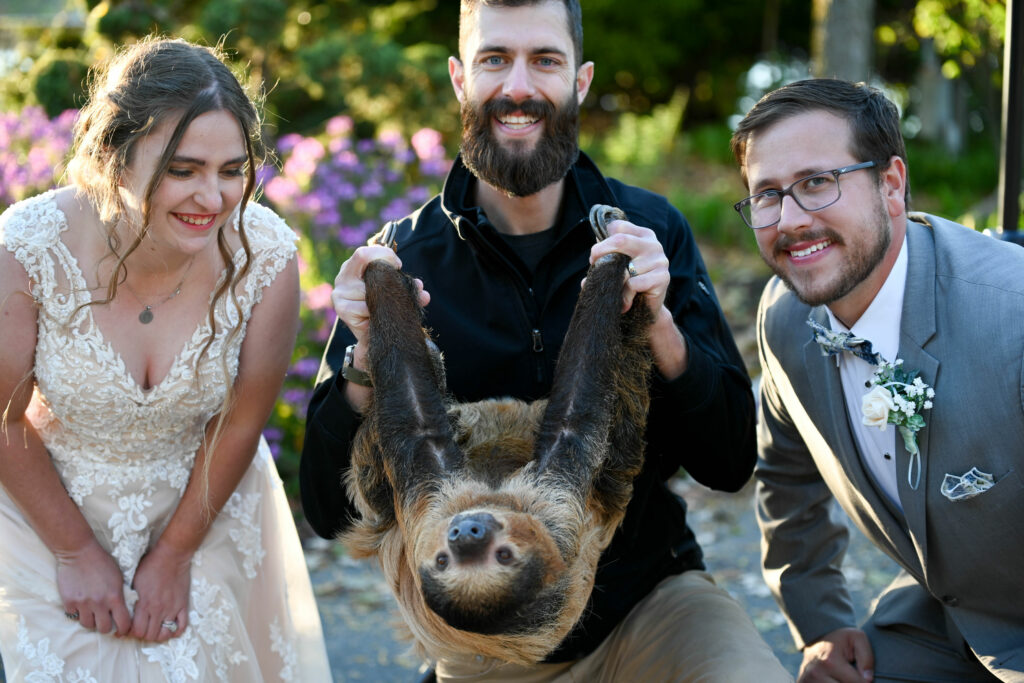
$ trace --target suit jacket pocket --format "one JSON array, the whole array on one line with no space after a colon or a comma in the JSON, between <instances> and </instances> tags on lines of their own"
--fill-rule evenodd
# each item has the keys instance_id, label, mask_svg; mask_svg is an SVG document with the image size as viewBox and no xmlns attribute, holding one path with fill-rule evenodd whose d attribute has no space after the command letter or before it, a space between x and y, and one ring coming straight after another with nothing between
<instances>
[{"instance_id":1,"label":"suit jacket pocket","mask_svg":"<svg viewBox=\"0 0 1024 683\"><path fill-rule=\"evenodd\" d=\"M1000 475L996 472L996 482L990 489L974 497L958 501L949 501L936 490L929 492L928 520L928 553L926 574L931 592L937 596L955 595L963 605L965 597L980 600L988 608L1001 612L1011 607L1009 603L1020 599L1007 596L1019 594L1020 567L1024 565L1024 537L1017 527L1024 516L1024 483L1016 469L1012 468Z\"/></svg>"}]
</instances>

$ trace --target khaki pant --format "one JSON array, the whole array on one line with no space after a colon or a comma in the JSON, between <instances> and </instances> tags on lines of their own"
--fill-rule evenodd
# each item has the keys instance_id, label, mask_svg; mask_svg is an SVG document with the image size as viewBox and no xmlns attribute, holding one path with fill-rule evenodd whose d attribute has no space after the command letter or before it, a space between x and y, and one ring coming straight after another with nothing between
<instances>
[{"instance_id":1,"label":"khaki pant","mask_svg":"<svg viewBox=\"0 0 1024 683\"><path fill-rule=\"evenodd\" d=\"M485 681L514 681L518 683L591 683L603 682L644 683L681 682L736 683L769 683L793 681L756 629L742 607L705 572L690 571L664 579L648 596L637 605L594 652L578 661L522 667L482 657L438 661L436 669L438 683Z\"/></svg>"}]
</instances>

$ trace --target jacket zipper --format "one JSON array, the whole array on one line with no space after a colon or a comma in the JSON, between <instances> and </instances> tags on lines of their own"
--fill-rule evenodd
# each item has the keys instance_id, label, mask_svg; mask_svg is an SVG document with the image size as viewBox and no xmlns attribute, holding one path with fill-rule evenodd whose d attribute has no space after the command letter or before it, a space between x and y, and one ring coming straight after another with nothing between
<instances>
[{"instance_id":1,"label":"jacket zipper","mask_svg":"<svg viewBox=\"0 0 1024 683\"><path fill-rule=\"evenodd\" d=\"M544 350L542 335L541 331L535 327L532 331L532 351L539 356L535 357L536 377L538 383L543 381L543 357L538 354L542 354Z\"/></svg>"}]
</instances>

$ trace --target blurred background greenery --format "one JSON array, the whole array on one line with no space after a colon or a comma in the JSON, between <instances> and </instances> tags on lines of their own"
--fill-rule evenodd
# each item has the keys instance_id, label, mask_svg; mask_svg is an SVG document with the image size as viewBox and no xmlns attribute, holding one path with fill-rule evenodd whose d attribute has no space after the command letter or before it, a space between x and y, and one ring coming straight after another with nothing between
<instances>
[{"instance_id":1,"label":"blurred background greenery","mask_svg":"<svg viewBox=\"0 0 1024 683\"><path fill-rule=\"evenodd\" d=\"M742 114L764 90L812 72L869 80L885 87L905 111L906 132L911 141L911 173L917 207L984 225L992 220L997 173L1005 3L1001 0L739 0L730 2L585 0L585 57L597 63L594 85L583 110L584 147L608 167L639 172L629 176L671 196L709 238L731 244L750 244L728 207L742 188L718 173L729 161L726 144L730 117ZM354 118L357 137L369 137L383 125L410 132L426 125L441 132L451 154L457 143L457 107L448 82L446 57L457 50L457 10L452 0L0 0L0 108L10 111L30 103L41 105L51 117L82 103L82 81L88 66L109 54L113 46L154 31L208 43L223 41L239 68L264 89L268 123L275 134L308 133L339 112Z\"/></svg>"},{"instance_id":2,"label":"blurred background greenery","mask_svg":"<svg viewBox=\"0 0 1024 683\"><path fill-rule=\"evenodd\" d=\"M420 202L440 185L444 164L457 152L459 111L448 80L446 57L457 52L458 3L449 0L0 0L0 113L8 115L8 130L0 129L0 207L59 182L60 165L41 152L44 141L66 135L67 111L81 106L87 67L110 55L116 46L153 32L225 47L238 73L263 92L268 140L278 142L279 168L267 170L265 200L279 209L302 236L304 321L292 373L267 435L279 456L278 464L293 496L305 401L330 321L328 284L350 248L395 211L405 211L413 188ZM813 74L866 80L884 89L901 108L909 150L913 208L941 214L980 229L996 222L1005 5L1002 0L647 0L584 0L585 58L596 63L595 81L582 110L582 146L609 174L664 194L688 217L698 237L741 348L749 342L752 307L766 275L753 240L731 207L745 193L729 153L730 126L768 89ZM3 180L32 162L55 166L42 182ZM10 131L35 116L50 120L18 138ZM752 376L758 373L752 351L746 355Z\"/></svg>"}]
</instances>

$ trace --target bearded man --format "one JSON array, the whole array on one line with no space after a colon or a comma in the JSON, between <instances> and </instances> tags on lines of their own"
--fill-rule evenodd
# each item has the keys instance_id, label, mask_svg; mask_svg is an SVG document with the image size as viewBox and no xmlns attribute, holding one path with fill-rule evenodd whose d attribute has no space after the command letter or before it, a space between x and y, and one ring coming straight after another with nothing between
<instances>
[{"instance_id":1,"label":"bearded man","mask_svg":"<svg viewBox=\"0 0 1024 683\"><path fill-rule=\"evenodd\" d=\"M686 505L666 485L681 467L703 485L736 492L750 479L755 458L754 407L750 383L686 219L662 197L605 177L578 148L578 109L593 79L594 63L583 62L581 12L578 0L462 0L459 57L448 60L451 82L462 109L463 145L441 193L397 225L397 252L375 244L360 248L341 266L332 296L338 320L309 406L301 475L304 512L318 534L333 539L355 512L341 487L361 411L373 386L365 374L368 315L362 276L367 263L379 258L418 277L426 323L444 355L449 393L460 402L507 396L529 401L549 395L556 360L588 265L614 251L631 256L624 308L642 291L654 315L649 342L655 364L644 463L622 526L601 559L589 604L580 622L545 663L525 668L480 657L436 663L438 680L743 681L791 680L740 606L706 574L701 549L685 520ZM629 219L610 222L609 237L596 244L587 214L593 204L617 205Z\"/></svg>"},{"instance_id":2,"label":"bearded man","mask_svg":"<svg viewBox=\"0 0 1024 683\"><path fill-rule=\"evenodd\" d=\"M735 205L775 274L762 295L756 324L762 368L757 483L764 575L783 610L803 658L799 683L885 681L1024 682L1024 599L1019 588L1024 542L1012 521L1024 517L1024 488L1020 476L1024 438L1024 325L1024 250L936 216L909 212L908 162L897 107L875 88L835 79L810 79L786 85L764 96L738 125L731 145L750 195ZM841 566L850 532L833 505L838 503L858 528L903 569L876 601L865 622L858 624Z\"/></svg>"}]
</instances>

